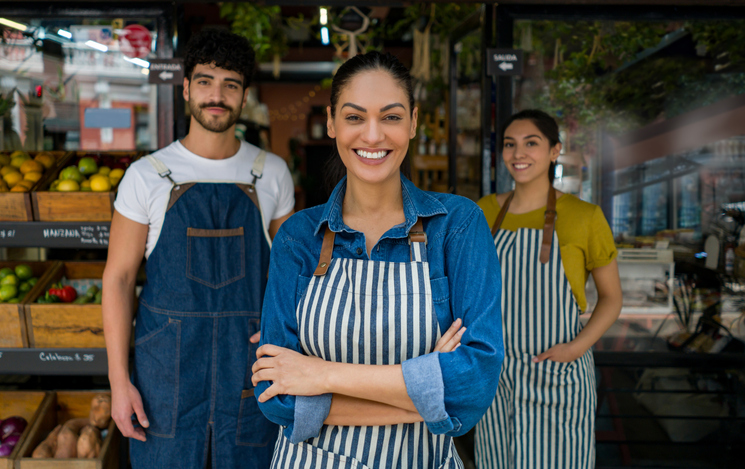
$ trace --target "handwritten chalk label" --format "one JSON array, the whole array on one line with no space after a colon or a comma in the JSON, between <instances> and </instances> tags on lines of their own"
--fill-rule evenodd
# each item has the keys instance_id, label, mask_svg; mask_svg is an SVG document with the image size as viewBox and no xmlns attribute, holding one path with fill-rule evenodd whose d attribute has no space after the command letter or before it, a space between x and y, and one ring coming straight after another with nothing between
<instances>
[{"instance_id":1,"label":"handwritten chalk label","mask_svg":"<svg viewBox=\"0 0 745 469\"><path fill-rule=\"evenodd\" d=\"M60 362L71 362L75 361L74 357L70 355L67 355L55 352L40 352L39 357L40 361L45 362L59 361Z\"/></svg>"},{"instance_id":2,"label":"handwritten chalk label","mask_svg":"<svg viewBox=\"0 0 745 469\"><path fill-rule=\"evenodd\" d=\"M15 238L16 234L16 230L0 230L0 238L4 239L5 238Z\"/></svg>"},{"instance_id":3,"label":"handwritten chalk label","mask_svg":"<svg viewBox=\"0 0 745 469\"><path fill-rule=\"evenodd\" d=\"M42 233L44 239L77 239L81 244L90 245L99 245L108 246L109 233L108 226L102 225L88 226L90 225L81 225L80 227L70 228L45 228Z\"/></svg>"}]
</instances>

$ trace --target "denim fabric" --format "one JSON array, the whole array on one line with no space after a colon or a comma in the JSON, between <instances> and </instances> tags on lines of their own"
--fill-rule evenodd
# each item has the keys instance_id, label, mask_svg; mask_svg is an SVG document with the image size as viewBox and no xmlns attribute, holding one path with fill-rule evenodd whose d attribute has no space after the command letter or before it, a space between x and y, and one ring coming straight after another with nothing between
<instances>
[{"instance_id":1,"label":"denim fabric","mask_svg":"<svg viewBox=\"0 0 745 469\"><path fill-rule=\"evenodd\" d=\"M262 415L253 396L250 372L258 345L249 343L249 337L259 330L261 305L269 262L269 249L259 209L237 185L225 183L199 183L172 189L174 193L184 192L166 213L159 239L146 264L147 281L141 294L136 319L133 382L140 392L149 424L146 443L130 439L132 468L204 468L208 452L212 455L212 467L217 469L238 467L256 469L269 467L278 428Z\"/></svg>"},{"instance_id":2,"label":"denim fabric","mask_svg":"<svg viewBox=\"0 0 745 469\"><path fill-rule=\"evenodd\" d=\"M410 250L407 236L418 217L422 217L428 238L427 251L434 305L441 332L445 332L456 318L461 318L467 330L462 338L462 346L453 352L425 355L404 363L404 377L410 397L427 422L430 431L456 436L464 434L475 425L490 405L496 389L504 356L501 316L501 280L500 269L489 227L476 203L459 196L421 191L402 175L402 191L405 222L388 230L372 250L370 260L393 262L410 262ZM299 212L284 223L275 237L271 255L270 272L262 315L262 342L300 351L296 308L317 266L326 223L336 235L333 258L368 259L364 235L346 226L342 218L342 203L346 188L346 179L335 188L326 204ZM288 395L280 395L258 406L270 420L285 427L284 435L290 438L293 434L296 416L314 415L312 422L322 421L328 415L330 400L320 397L298 398ZM262 382L255 389L259 396L272 383ZM436 358L441 378L432 375L432 364ZM313 433L304 425L303 435Z\"/></svg>"}]
</instances>

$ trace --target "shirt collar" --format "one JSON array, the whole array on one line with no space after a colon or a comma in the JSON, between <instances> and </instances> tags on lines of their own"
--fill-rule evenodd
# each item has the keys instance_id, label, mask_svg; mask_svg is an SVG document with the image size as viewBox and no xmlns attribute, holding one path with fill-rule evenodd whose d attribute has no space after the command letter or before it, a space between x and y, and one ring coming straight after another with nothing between
<instances>
[{"instance_id":1,"label":"shirt collar","mask_svg":"<svg viewBox=\"0 0 745 469\"><path fill-rule=\"evenodd\" d=\"M428 217L448 213L447 209L437 198L418 188L401 173L402 194L404 213L406 221L404 225L394 226L384 237L401 238L408 236L409 231L420 217ZM346 231L352 233L357 232L344 224L342 216L342 205L346 190L346 175L336 186L330 196L315 230L314 234L317 235L323 227L324 223L327 223L332 232Z\"/></svg>"}]
</instances>

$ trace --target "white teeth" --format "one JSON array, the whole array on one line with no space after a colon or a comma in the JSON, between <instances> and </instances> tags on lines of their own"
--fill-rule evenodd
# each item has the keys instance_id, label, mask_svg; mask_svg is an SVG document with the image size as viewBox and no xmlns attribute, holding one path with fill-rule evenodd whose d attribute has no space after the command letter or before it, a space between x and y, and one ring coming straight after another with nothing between
<instances>
[{"instance_id":1,"label":"white teeth","mask_svg":"<svg viewBox=\"0 0 745 469\"><path fill-rule=\"evenodd\" d=\"M367 159L381 159L386 156L388 152L384 150L376 152L369 152L362 150L356 150L356 153L360 156Z\"/></svg>"},{"instance_id":2,"label":"white teeth","mask_svg":"<svg viewBox=\"0 0 745 469\"><path fill-rule=\"evenodd\" d=\"M524 169L528 167L530 165L528 164L514 164L513 166L517 169Z\"/></svg>"}]
</instances>

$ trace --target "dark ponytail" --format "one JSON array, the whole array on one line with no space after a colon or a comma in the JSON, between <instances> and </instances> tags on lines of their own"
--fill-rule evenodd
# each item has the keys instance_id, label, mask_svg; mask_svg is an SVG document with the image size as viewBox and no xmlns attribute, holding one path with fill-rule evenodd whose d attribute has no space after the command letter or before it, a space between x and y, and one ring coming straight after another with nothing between
<instances>
[{"instance_id":1,"label":"dark ponytail","mask_svg":"<svg viewBox=\"0 0 745 469\"><path fill-rule=\"evenodd\" d=\"M512 115L504 124L501 129L501 134L502 144L504 144L504 135L507 128L514 122L520 120L530 120L547 139L551 148L560 143L559 130L558 125L554 118L543 111L535 109L524 110ZM555 175L556 162L551 162L549 167L548 174L549 181L553 182Z\"/></svg>"}]
</instances>

